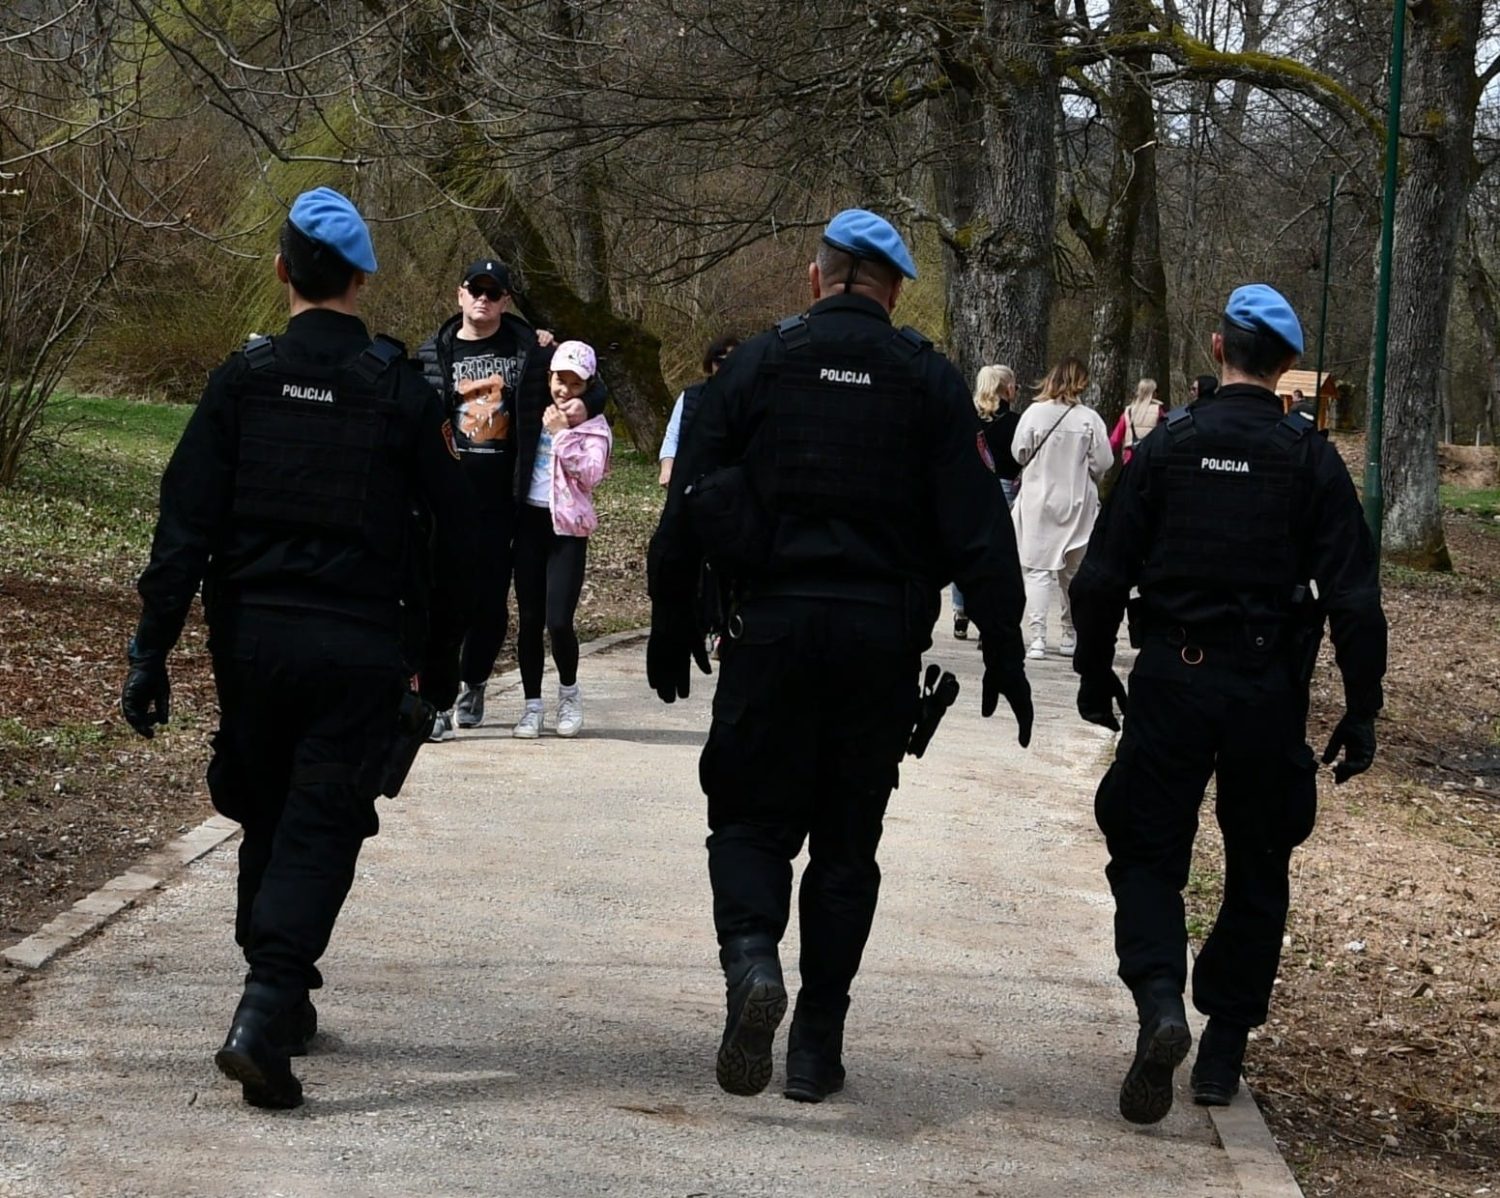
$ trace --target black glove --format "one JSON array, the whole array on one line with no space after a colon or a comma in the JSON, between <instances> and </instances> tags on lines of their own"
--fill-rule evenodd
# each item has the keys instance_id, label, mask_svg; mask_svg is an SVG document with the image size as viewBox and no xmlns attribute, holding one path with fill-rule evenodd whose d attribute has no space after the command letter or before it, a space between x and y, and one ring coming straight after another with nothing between
<instances>
[{"instance_id":1,"label":"black glove","mask_svg":"<svg viewBox=\"0 0 1500 1198\"><path fill-rule=\"evenodd\" d=\"M982 683L981 715L986 718L991 717L997 708L999 698L1003 695L1015 716L1018 726L1018 742L1023 748L1029 746L1034 719L1034 710L1029 682L1026 676L1020 653L1005 654L1000 644L1005 638L987 635L983 643L985 667ZM1015 648L1020 649L1019 631L1017 631Z\"/></svg>"},{"instance_id":2,"label":"black glove","mask_svg":"<svg viewBox=\"0 0 1500 1198\"><path fill-rule=\"evenodd\" d=\"M1127 688L1114 671L1101 672L1080 676L1077 704L1079 713L1085 721L1119 732L1121 727L1114 713L1114 707L1117 702L1121 716L1127 714Z\"/></svg>"},{"instance_id":3,"label":"black glove","mask_svg":"<svg viewBox=\"0 0 1500 1198\"><path fill-rule=\"evenodd\" d=\"M700 635L690 610L657 602L653 604L651 632L647 644L647 682L663 702L672 703L678 698L688 698L690 691L690 662L696 662L703 674L711 674L711 669L704 637Z\"/></svg>"},{"instance_id":4,"label":"black glove","mask_svg":"<svg viewBox=\"0 0 1500 1198\"><path fill-rule=\"evenodd\" d=\"M139 735L148 738L154 737L154 725L164 725L169 721L170 685L166 667L166 654L159 652L144 652L138 649L136 640L132 640L128 649L129 670L122 689L121 708L124 719Z\"/></svg>"},{"instance_id":5,"label":"black glove","mask_svg":"<svg viewBox=\"0 0 1500 1198\"><path fill-rule=\"evenodd\" d=\"M1343 759L1336 764L1334 771L1335 781L1338 785L1369 769L1373 762L1376 748L1376 741L1373 717L1356 717L1346 713L1333 732L1322 758L1323 764L1333 764L1343 750Z\"/></svg>"}]
</instances>

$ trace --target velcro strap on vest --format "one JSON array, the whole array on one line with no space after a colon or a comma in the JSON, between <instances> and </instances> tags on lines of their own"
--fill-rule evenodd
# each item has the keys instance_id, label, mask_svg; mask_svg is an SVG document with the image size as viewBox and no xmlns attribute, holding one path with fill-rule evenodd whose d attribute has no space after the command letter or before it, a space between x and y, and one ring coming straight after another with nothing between
<instances>
[{"instance_id":1,"label":"velcro strap on vest","mask_svg":"<svg viewBox=\"0 0 1500 1198\"><path fill-rule=\"evenodd\" d=\"M796 351L806 347L810 342L811 336L807 319L803 314L784 319L776 325L776 333L788 351Z\"/></svg>"},{"instance_id":2,"label":"velcro strap on vest","mask_svg":"<svg viewBox=\"0 0 1500 1198\"><path fill-rule=\"evenodd\" d=\"M242 352L247 365L252 369L259 370L269 368L275 363L276 357L273 338L266 335L256 335L248 340Z\"/></svg>"},{"instance_id":3,"label":"velcro strap on vest","mask_svg":"<svg viewBox=\"0 0 1500 1198\"><path fill-rule=\"evenodd\" d=\"M931 340L912 326L906 325L897 330L897 337L909 351L912 356L931 348L932 344Z\"/></svg>"},{"instance_id":4,"label":"velcro strap on vest","mask_svg":"<svg viewBox=\"0 0 1500 1198\"><path fill-rule=\"evenodd\" d=\"M1181 444L1195 436L1197 432L1192 411L1187 407L1179 407L1167 412L1164 423L1173 445Z\"/></svg>"},{"instance_id":5,"label":"velcro strap on vest","mask_svg":"<svg viewBox=\"0 0 1500 1198\"><path fill-rule=\"evenodd\" d=\"M405 345L398 340L383 334L378 334L350 367L353 374L363 382L370 385L375 384L394 363L405 357Z\"/></svg>"},{"instance_id":6,"label":"velcro strap on vest","mask_svg":"<svg viewBox=\"0 0 1500 1198\"><path fill-rule=\"evenodd\" d=\"M1312 414L1305 412L1291 411L1278 422L1276 433L1284 439L1289 439L1293 445L1299 443L1307 433L1314 429L1316 422Z\"/></svg>"}]
</instances>

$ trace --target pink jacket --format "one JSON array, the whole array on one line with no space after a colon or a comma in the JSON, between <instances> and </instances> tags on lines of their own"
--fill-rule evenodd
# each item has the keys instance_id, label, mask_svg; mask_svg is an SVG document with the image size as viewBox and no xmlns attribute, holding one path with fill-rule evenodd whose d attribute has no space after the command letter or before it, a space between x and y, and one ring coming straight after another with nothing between
<instances>
[{"instance_id":1,"label":"pink jacket","mask_svg":"<svg viewBox=\"0 0 1500 1198\"><path fill-rule=\"evenodd\" d=\"M598 520L591 496L594 489L608 474L612 436L606 417L599 415L553 435L553 457L551 475L551 512L554 531L560 535L587 537L596 529Z\"/></svg>"}]
</instances>

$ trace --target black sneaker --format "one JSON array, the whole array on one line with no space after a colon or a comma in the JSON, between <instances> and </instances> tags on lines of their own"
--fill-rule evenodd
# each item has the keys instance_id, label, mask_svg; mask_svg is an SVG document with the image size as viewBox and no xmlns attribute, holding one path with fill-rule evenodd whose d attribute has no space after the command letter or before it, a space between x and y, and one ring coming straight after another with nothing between
<instances>
[{"instance_id":1,"label":"black sneaker","mask_svg":"<svg viewBox=\"0 0 1500 1198\"><path fill-rule=\"evenodd\" d=\"M1142 1001L1142 1025L1138 1036L1135 1057L1122 1083L1119 1095L1119 1111L1131 1123L1150 1124L1160 1121L1170 1111L1173 1101L1173 1073L1189 1052L1192 1040L1181 995L1157 989L1151 996L1149 1004Z\"/></svg>"},{"instance_id":2,"label":"black sneaker","mask_svg":"<svg viewBox=\"0 0 1500 1198\"><path fill-rule=\"evenodd\" d=\"M454 714L452 710L436 712L428 739L428 743L440 743L453 740L457 737L454 727Z\"/></svg>"},{"instance_id":3,"label":"black sneaker","mask_svg":"<svg viewBox=\"0 0 1500 1198\"><path fill-rule=\"evenodd\" d=\"M716 1080L724 1091L741 1096L754 1096L765 1089L772 1075L772 1048L775 1032L787 1009L787 996L774 940L767 937L743 937L726 943L720 954L726 977L726 1026L716 1060Z\"/></svg>"},{"instance_id":4,"label":"black sneaker","mask_svg":"<svg viewBox=\"0 0 1500 1198\"><path fill-rule=\"evenodd\" d=\"M968 617L961 613L956 613L954 617L953 634L955 639L963 640L967 639L969 624L970 622Z\"/></svg>"},{"instance_id":5,"label":"black sneaker","mask_svg":"<svg viewBox=\"0 0 1500 1198\"><path fill-rule=\"evenodd\" d=\"M1203 1106L1228 1106L1240 1088L1240 1079L1248 1037L1248 1028L1210 1017L1200 1042L1191 1075L1193 1102Z\"/></svg>"},{"instance_id":6,"label":"black sneaker","mask_svg":"<svg viewBox=\"0 0 1500 1198\"><path fill-rule=\"evenodd\" d=\"M465 684L455 708L457 727L464 729L478 727L483 722L485 711L485 684Z\"/></svg>"},{"instance_id":7,"label":"black sneaker","mask_svg":"<svg viewBox=\"0 0 1500 1198\"><path fill-rule=\"evenodd\" d=\"M246 988L225 1041L215 1056L216 1065L224 1075L241 1084L244 1101L253 1106L268 1109L291 1109L301 1105L303 1098L301 1082L291 1072L289 1051L272 1033L278 1017L294 1009L300 1001L264 985L250 983Z\"/></svg>"},{"instance_id":8,"label":"black sneaker","mask_svg":"<svg viewBox=\"0 0 1500 1198\"><path fill-rule=\"evenodd\" d=\"M818 1103L843 1089L846 1075L841 1059L843 1014L815 1013L800 996L789 1033L784 1097L798 1102Z\"/></svg>"}]
</instances>

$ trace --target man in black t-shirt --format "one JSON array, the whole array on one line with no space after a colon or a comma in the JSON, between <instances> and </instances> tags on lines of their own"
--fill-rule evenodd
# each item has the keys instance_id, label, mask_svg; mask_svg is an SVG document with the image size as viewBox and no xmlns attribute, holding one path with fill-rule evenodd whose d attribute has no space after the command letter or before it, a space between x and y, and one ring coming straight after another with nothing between
<instances>
[{"instance_id":1,"label":"man in black t-shirt","mask_svg":"<svg viewBox=\"0 0 1500 1198\"><path fill-rule=\"evenodd\" d=\"M480 599L472 625L466 634L458 669L463 686L456 711L440 712L433 731L433 740L453 739L455 713L459 727L476 727L484 717L484 688L503 644L507 626L515 504L513 486L516 455L517 397L529 354L554 342L551 332L534 329L512 309L511 280L507 267L489 258L469 264L456 291L460 311L417 351L426 378L439 392L451 412L455 443L473 492L480 535L474 547Z\"/></svg>"}]
</instances>

